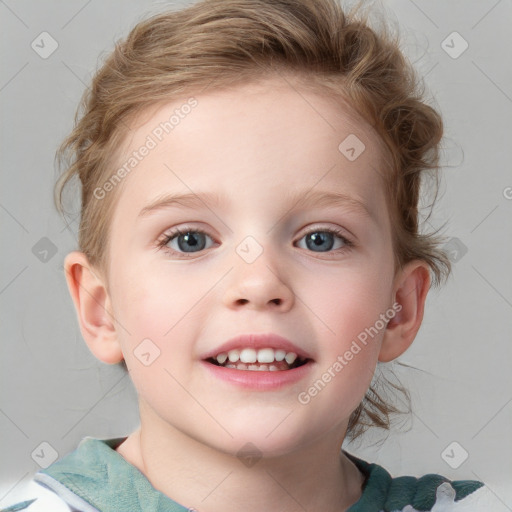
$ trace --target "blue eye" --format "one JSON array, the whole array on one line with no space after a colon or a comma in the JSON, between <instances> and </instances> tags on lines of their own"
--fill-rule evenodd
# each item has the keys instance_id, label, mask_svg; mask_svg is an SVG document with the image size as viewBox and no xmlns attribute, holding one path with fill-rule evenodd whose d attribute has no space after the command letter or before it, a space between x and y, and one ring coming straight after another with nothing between
<instances>
[{"instance_id":1,"label":"blue eye","mask_svg":"<svg viewBox=\"0 0 512 512\"><path fill-rule=\"evenodd\" d=\"M187 229L183 232L178 229L167 235L165 237L159 245L162 247L167 247L176 252L186 252L184 253L193 252L191 253L198 252L210 247L211 246L206 247L205 237L212 239L205 232L196 228L197 229ZM171 242L177 242L177 247L168 247ZM187 250L191 247L191 251Z\"/></svg>"},{"instance_id":2,"label":"blue eye","mask_svg":"<svg viewBox=\"0 0 512 512\"><path fill-rule=\"evenodd\" d=\"M306 238L306 247L314 252L327 252L332 251L335 244L335 239L337 238L343 242L343 246L334 248L334 250L352 247L354 244L344 236L340 230L334 229L313 229L304 235L300 240Z\"/></svg>"},{"instance_id":3,"label":"blue eye","mask_svg":"<svg viewBox=\"0 0 512 512\"><path fill-rule=\"evenodd\" d=\"M207 241L213 239L204 231L197 228L190 228L186 227L182 230L176 229L170 233L166 234L158 244L158 248L163 249L170 254L180 257L188 257L180 255L192 254L200 252L211 247L213 243L208 245ZM316 228L305 234L299 241L306 239L306 248L314 252L322 252L344 251L354 246L354 243L347 239L343 234L341 230L328 228L326 229ZM334 247L337 239L342 242L338 247Z\"/></svg>"}]
</instances>

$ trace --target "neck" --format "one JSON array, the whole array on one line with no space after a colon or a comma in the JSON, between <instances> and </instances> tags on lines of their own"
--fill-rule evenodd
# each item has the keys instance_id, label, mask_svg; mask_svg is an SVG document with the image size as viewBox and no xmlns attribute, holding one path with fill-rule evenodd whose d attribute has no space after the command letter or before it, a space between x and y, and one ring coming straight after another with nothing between
<instances>
[{"instance_id":1,"label":"neck","mask_svg":"<svg viewBox=\"0 0 512 512\"><path fill-rule=\"evenodd\" d=\"M258 512L271 509L287 512L302 512L306 510L322 510L326 512L344 512L360 498L364 478L358 469L340 450L342 439L339 433L329 433L316 442L279 457L262 457L256 460L242 460L235 455L225 453L199 442L160 420L147 421L141 413L141 427L133 433L117 448L117 452L144 474L153 487L185 507L203 512L229 512L243 510L249 512Z\"/></svg>"}]
</instances>

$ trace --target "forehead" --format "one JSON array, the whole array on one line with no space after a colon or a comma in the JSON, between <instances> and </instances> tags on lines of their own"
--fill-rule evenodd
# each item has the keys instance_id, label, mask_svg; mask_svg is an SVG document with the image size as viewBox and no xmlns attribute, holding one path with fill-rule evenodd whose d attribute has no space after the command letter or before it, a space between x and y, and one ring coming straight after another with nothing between
<instances>
[{"instance_id":1,"label":"forehead","mask_svg":"<svg viewBox=\"0 0 512 512\"><path fill-rule=\"evenodd\" d=\"M278 195L279 190L332 189L358 197L376 210L382 203L382 157L381 142L376 132L340 99L312 92L278 78L218 91L206 91L150 107L137 119L120 149L118 168L131 159L134 167L125 166L128 170L122 184L121 207L139 211L152 199L162 195L165 189L178 193L209 190L219 191L218 195L228 196L233 193L249 198L261 192ZM265 179L266 187L260 186Z\"/></svg>"}]
</instances>

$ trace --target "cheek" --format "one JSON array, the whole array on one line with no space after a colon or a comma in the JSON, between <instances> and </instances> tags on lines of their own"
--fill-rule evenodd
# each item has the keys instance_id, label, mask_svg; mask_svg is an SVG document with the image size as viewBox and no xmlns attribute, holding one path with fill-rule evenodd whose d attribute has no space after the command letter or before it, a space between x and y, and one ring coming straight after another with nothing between
<instances>
[{"instance_id":1,"label":"cheek","mask_svg":"<svg viewBox=\"0 0 512 512\"><path fill-rule=\"evenodd\" d=\"M325 282L316 280L318 285L308 296L308 306L319 321L317 323L322 343L321 357L319 361L321 370L333 391L353 401L350 405L355 407L363 397L371 381L376 366L381 344L386 328L386 324L393 314L389 301L390 283L379 278L380 272L368 268L366 272L345 272Z\"/></svg>"},{"instance_id":2,"label":"cheek","mask_svg":"<svg viewBox=\"0 0 512 512\"><path fill-rule=\"evenodd\" d=\"M160 366L175 369L181 373L187 371L192 359L193 345L190 341L197 337L205 317L204 310L201 306L205 303L205 295L212 284L206 280L197 280L177 272L171 272L163 267L148 266L142 271L143 266L130 264L118 269L117 277L122 276L113 283L116 294L113 303L115 315L122 327L118 327L118 333L127 364L132 360L135 367L141 363L136 359L144 347L150 352L154 351L159 356L152 365L153 369Z\"/></svg>"},{"instance_id":3,"label":"cheek","mask_svg":"<svg viewBox=\"0 0 512 512\"><path fill-rule=\"evenodd\" d=\"M123 266L119 265L112 277L112 303L115 317L118 321L117 332L127 361L137 355L137 348L143 341L150 353L160 351L159 357L166 355L169 341L173 336L173 330L186 312L183 294L173 293L173 286L165 281L165 277L142 269L142 267L135 264L127 264Z\"/></svg>"},{"instance_id":4,"label":"cheek","mask_svg":"<svg viewBox=\"0 0 512 512\"><path fill-rule=\"evenodd\" d=\"M313 314L318 317L320 326L324 329L327 337L331 336L333 340L339 340L341 344L348 339L355 337L366 328L371 328L390 306L389 298L391 293L391 286L390 281L381 279L382 274L379 269L366 268L362 269L345 269L337 274L333 274L321 278L315 277L314 286L309 286L307 296L308 306Z\"/></svg>"},{"instance_id":5,"label":"cheek","mask_svg":"<svg viewBox=\"0 0 512 512\"><path fill-rule=\"evenodd\" d=\"M133 383L139 395L149 401L160 400L164 403L170 395L180 396L181 390L169 374L174 375L180 382L190 369L191 359L191 351L190 338L186 335L194 311L186 295L186 287L178 286L183 291L178 294L172 290L176 288L176 283L169 283L162 274L157 276L145 271L143 279L134 273L129 274L125 273L126 278L117 289L115 305L116 315L123 327L117 329L124 357Z\"/></svg>"},{"instance_id":6,"label":"cheek","mask_svg":"<svg viewBox=\"0 0 512 512\"><path fill-rule=\"evenodd\" d=\"M201 291L187 285L180 276L175 273L166 272L165 268L158 269L150 265L144 265L139 262L127 262L123 267L119 266L113 280L113 289L116 293L114 304L117 315L124 319L127 330L131 333L146 336L153 335L160 339L172 329L191 307L190 303L199 300Z\"/></svg>"}]
</instances>

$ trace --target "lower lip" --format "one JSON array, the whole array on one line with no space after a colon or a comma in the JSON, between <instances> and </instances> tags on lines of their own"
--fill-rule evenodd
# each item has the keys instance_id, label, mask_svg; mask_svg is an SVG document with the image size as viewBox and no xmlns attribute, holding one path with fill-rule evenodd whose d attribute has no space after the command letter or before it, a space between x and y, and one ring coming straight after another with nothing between
<instances>
[{"instance_id":1,"label":"lower lip","mask_svg":"<svg viewBox=\"0 0 512 512\"><path fill-rule=\"evenodd\" d=\"M203 360L201 362L214 376L243 388L258 390L275 390L290 385L299 381L309 374L313 365L312 360L299 367L290 370L270 371L244 370L240 370L218 366Z\"/></svg>"}]
</instances>

